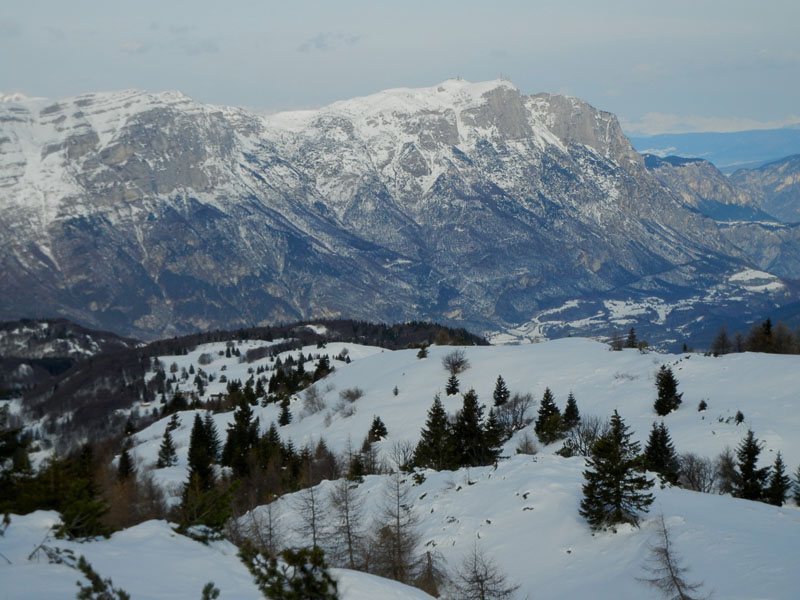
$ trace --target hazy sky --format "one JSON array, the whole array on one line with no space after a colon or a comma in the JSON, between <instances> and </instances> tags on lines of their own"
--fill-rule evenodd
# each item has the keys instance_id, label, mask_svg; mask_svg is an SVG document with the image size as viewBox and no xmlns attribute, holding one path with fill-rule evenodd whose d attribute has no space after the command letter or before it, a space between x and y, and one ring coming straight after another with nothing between
<instances>
[{"instance_id":1,"label":"hazy sky","mask_svg":"<svg viewBox=\"0 0 800 600\"><path fill-rule=\"evenodd\" d=\"M92 91L137 88L153 91L177 89L202 102L245 106L267 110L311 107L388 88L429 86L456 75L475 82L505 76L525 93L556 92L583 98L595 106L619 114L627 131L733 130L800 122L800 1L736 1L562 0L557 2L484 0L383 2L379 0L273 1L85 0L3 0L0 9L0 92L57 98Z\"/></svg>"}]
</instances>

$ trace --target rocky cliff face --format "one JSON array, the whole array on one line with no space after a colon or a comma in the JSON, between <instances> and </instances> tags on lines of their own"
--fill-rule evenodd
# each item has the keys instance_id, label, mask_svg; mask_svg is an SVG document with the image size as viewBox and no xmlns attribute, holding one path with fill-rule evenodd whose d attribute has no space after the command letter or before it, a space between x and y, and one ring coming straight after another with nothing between
<instances>
[{"instance_id":1,"label":"rocky cliff face","mask_svg":"<svg viewBox=\"0 0 800 600\"><path fill-rule=\"evenodd\" d=\"M762 166L756 169L743 169L735 172L731 177L731 181L741 188L747 190L761 205L763 209L786 223L800 223L800 155L794 155Z\"/></svg>"},{"instance_id":2,"label":"rocky cliff face","mask_svg":"<svg viewBox=\"0 0 800 600\"><path fill-rule=\"evenodd\" d=\"M474 84L452 79L432 88L391 90L314 110L260 117L240 109L200 105L179 94L92 94L59 102L29 101L0 104L0 268L8 275L0 295L0 318L57 314L136 336L156 336L199 329L315 317L349 316L388 321L416 318L440 319L483 330L512 325L572 298L640 297L685 298L752 263L709 219L654 177L620 131L616 118L576 99L544 94L525 96L506 80ZM752 301L773 305L775 298L761 296Z\"/></svg>"}]
</instances>

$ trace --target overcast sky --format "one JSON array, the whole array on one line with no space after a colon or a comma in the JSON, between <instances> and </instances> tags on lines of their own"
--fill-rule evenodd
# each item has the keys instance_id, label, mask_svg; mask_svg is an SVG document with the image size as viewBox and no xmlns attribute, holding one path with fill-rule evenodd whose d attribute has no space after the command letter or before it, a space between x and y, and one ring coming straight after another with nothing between
<instances>
[{"instance_id":1,"label":"overcast sky","mask_svg":"<svg viewBox=\"0 0 800 600\"><path fill-rule=\"evenodd\" d=\"M777 126L800 120L800 1L721 1L580 0L540 1L405 0L401 2L342 0L273 2L265 0L192 1L164 0L2 0L0 11L0 92L59 98L91 91L137 88L153 91L176 89L205 103L238 105L267 110L313 107L387 88L429 86L456 75L473 82L506 76L525 93L555 92L579 97L619 115L627 132L720 131Z\"/></svg>"}]
</instances>

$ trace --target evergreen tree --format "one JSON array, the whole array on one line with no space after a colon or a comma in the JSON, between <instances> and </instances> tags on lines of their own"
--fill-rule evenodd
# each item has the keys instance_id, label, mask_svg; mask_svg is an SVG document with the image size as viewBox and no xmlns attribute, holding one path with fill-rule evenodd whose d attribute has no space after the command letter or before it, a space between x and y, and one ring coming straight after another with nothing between
<instances>
[{"instance_id":1,"label":"evergreen tree","mask_svg":"<svg viewBox=\"0 0 800 600\"><path fill-rule=\"evenodd\" d=\"M508 401L510 397L510 393L502 376L498 375L494 392L493 394L494 406L499 407L503 405Z\"/></svg>"},{"instance_id":2,"label":"evergreen tree","mask_svg":"<svg viewBox=\"0 0 800 600\"><path fill-rule=\"evenodd\" d=\"M333 368L331 367L329 358L327 354L322 356L321 356L317 363L313 376L313 382L323 378L332 372Z\"/></svg>"},{"instance_id":3,"label":"evergreen tree","mask_svg":"<svg viewBox=\"0 0 800 600\"><path fill-rule=\"evenodd\" d=\"M592 529L597 530L623 523L638 525L638 512L647 511L649 506L653 501L653 495L646 491L654 484L643 475L643 462L639 454L639 443L631 441L631 434L618 413L614 411L610 421L609 430L594 444L587 462L588 469L584 472L583 498L580 507L580 513L588 522Z\"/></svg>"},{"instance_id":4,"label":"evergreen tree","mask_svg":"<svg viewBox=\"0 0 800 600\"><path fill-rule=\"evenodd\" d=\"M133 460L127 448L125 448L120 456L118 464L117 475L119 481L125 481L134 474L135 468Z\"/></svg>"},{"instance_id":5,"label":"evergreen tree","mask_svg":"<svg viewBox=\"0 0 800 600\"><path fill-rule=\"evenodd\" d=\"M385 425L379 416L375 416L368 434L367 438L370 443L374 443L388 436L388 431Z\"/></svg>"},{"instance_id":6,"label":"evergreen tree","mask_svg":"<svg viewBox=\"0 0 800 600\"><path fill-rule=\"evenodd\" d=\"M416 356L418 359L422 359L427 358L428 354L427 345L422 345L419 350Z\"/></svg>"},{"instance_id":7,"label":"evergreen tree","mask_svg":"<svg viewBox=\"0 0 800 600\"><path fill-rule=\"evenodd\" d=\"M549 444L561 438L562 436L562 420L560 411L554 401L553 395L549 388L546 388L539 409L537 419L535 423L534 429L540 441L544 444Z\"/></svg>"},{"instance_id":8,"label":"evergreen tree","mask_svg":"<svg viewBox=\"0 0 800 600\"><path fill-rule=\"evenodd\" d=\"M681 403L682 394L677 393L677 382L671 369L667 365L662 365L656 376L657 398L654 404L654 409L659 416L664 416L677 409Z\"/></svg>"},{"instance_id":9,"label":"evergreen tree","mask_svg":"<svg viewBox=\"0 0 800 600\"><path fill-rule=\"evenodd\" d=\"M453 428L455 441L460 452L460 466L478 466L492 463L493 458L490 454L483 425L483 406L478 403L478 397L474 390L470 390L464 395L462 409L458 414Z\"/></svg>"},{"instance_id":10,"label":"evergreen tree","mask_svg":"<svg viewBox=\"0 0 800 600\"><path fill-rule=\"evenodd\" d=\"M208 441L203 421L199 414L196 414L190 436L190 441L188 453L188 458L189 480L196 479L196 485L201 490L209 490L214 487L214 473L211 460Z\"/></svg>"},{"instance_id":11,"label":"evergreen tree","mask_svg":"<svg viewBox=\"0 0 800 600\"><path fill-rule=\"evenodd\" d=\"M229 424L226 441L223 449L221 463L231 467L235 476L240 477L249 474L249 460L250 452L255 446L258 440L259 428L258 418L253 419L253 412L249 402L243 399L239 404L233 415L233 423Z\"/></svg>"},{"instance_id":12,"label":"evergreen tree","mask_svg":"<svg viewBox=\"0 0 800 600\"><path fill-rule=\"evenodd\" d=\"M785 466L780 452L778 452L770 477L770 482L764 492L764 500L767 502L776 506L782 506L786 500L788 493L792 486L791 480L785 473Z\"/></svg>"},{"instance_id":13,"label":"evergreen tree","mask_svg":"<svg viewBox=\"0 0 800 600\"><path fill-rule=\"evenodd\" d=\"M657 425L654 421L648 441L645 447L644 455L647 468L658 473L665 480L673 484L677 484L679 467L677 455L673 446L670 435L663 422Z\"/></svg>"},{"instance_id":14,"label":"evergreen tree","mask_svg":"<svg viewBox=\"0 0 800 600\"><path fill-rule=\"evenodd\" d=\"M203 422L204 432L209 458L211 462L216 462L220 459L221 442L215 422L211 412L207 412L204 417Z\"/></svg>"},{"instance_id":15,"label":"evergreen tree","mask_svg":"<svg viewBox=\"0 0 800 600\"><path fill-rule=\"evenodd\" d=\"M413 462L415 466L439 470L452 469L457 467L456 449L452 431L449 424L446 412L441 402L439 394L436 394L432 405L428 412L426 423L420 434L420 440L417 445L414 454Z\"/></svg>"},{"instance_id":16,"label":"evergreen tree","mask_svg":"<svg viewBox=\"0 0 800 600\"><path fill-rule=\"evenodd\" d=\"M287 549L280 553L280 561L275 557L268 557L248 544L240 550L240 556L255 580L257 586L264 597L276 600L336 600L338 597L336 581L329 575L324 559L324 552L318 547L296 550Z\"/></svg>"},{"instance_id":17,"label":"evergreen tree","mask_svg":"<svg viewBox=\"0 0 800 600\"><path fill-rule=\"evenodd\" d=\"M562 418L563 431L568 431L580 423L580 414L573 392L570 391Z\"/></svg>"},{"instance_id":18,"label":"evergreen tree","mask_svg":"<svg viewBox=\"0 0 800 600\"><path fill-rule=\"evenodd\" d=\"M730 339L724 325L721 325L719 331L713 341L711 347L711 351L714 356L721 356L730 353L733 349L733 343Z\"/></svg>"},{"instance_id":19,"label":"evergreen tree","mask_svg":"<svg viewBox=\"0 0 800 600\"><path fill-rule=\"evenodd\" d=\"M457 394L459 391L459 381L455 373L449 377L446 386L445 391L448 396Z\"/></svg>"},{"instance_id":20,"label":"evergreen tree","mask_svg":"<svg viewBox=\"0 0 800 600\"><path fill-rule=\"evenodd\" d=\"M800 464L796 471L794 481L794 490L793 494L795 502L800 507Z\"/></svg>"},{"instance_id":21,"label":"evergreen tree","mask_svg":"<svg viewBox=\"0 0 800 600\"><path fill-rule=\"evenodd\" d=\"M181 422L179 417L177 413L173 413L167 425L167 430L171 432L177 430L180 426Z\"/></svg>"},{"instance_id":22,"label":"evergreen tree","mask_svg":"<svg viewBox=\"0 0 800 600\"><path fill-rule=\"evenodd\" d=\"M487 455L485 459L489 462L494 462L500 454L503 442L507 439L506 432L496 413L493 408L489 410L484 430Z\"/></svg>"},{"instance_id":23,"label":"evergreen tree","mask_svg":"<svg viewBox=\"0 0 800 600\"><path fill-rule=\"evenodd\" d=\"M291 423L292 417L290 410L290 403L288 398L284 398L280 404L281 410L279 414L278 423L279 426L285 426Z\"/></svg>"},{"instance_id":24,"label":"evergreen tree","mask_svg":"<svg viewBox=\"0 0 800 600\"><path fill-rule=\"evenodd\" d=\"M625 343L625 348L637 348L638 342L634 327L629 330Z\"/></svg>"},{"instance_id":25,"label":"evergreen tree","mask_svg":"<svg viewBox=\"0 0 800 600\"><path fill-rule=\"evenodd\" d=\"M748 430L747 435L737 448L736 452L737 462L738 480L733 491L733 496L750 500L761 500L763 497L765 484L769 474L769 467L757 468L758 457L762 448L760 443L755 437L752 430Z\"/></svg>"},{"instance_id":26,"label":"evergreen tree","mask_svg":"<svg viewBox=\"0 0 800 600\"><path fill-rule=\"evenodd\" d=\"M164 468L174 466L177 462L177 456L176 451L169 427L166 427L163 438L159 450L157 464L157 468Z\"/></svg>"}]
</instances>

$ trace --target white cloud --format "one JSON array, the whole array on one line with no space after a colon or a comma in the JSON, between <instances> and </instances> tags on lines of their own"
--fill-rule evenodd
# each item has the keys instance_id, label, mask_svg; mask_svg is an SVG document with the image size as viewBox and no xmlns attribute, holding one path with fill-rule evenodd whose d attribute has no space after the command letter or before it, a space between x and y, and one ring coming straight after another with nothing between
<instances>
[{"instance_id":1,"label":"white cloud","mask_svg":"<svg viewBox=\"0 0 800 600\"><path fill-rule=\"evenodd\" d=\"M134 54L141 54L147 52L150 48L149 44L144 43L140 41L134 40L130 40L125 42L121 45L120 50L125 53Z\"/></svg>"}]
</instances>

